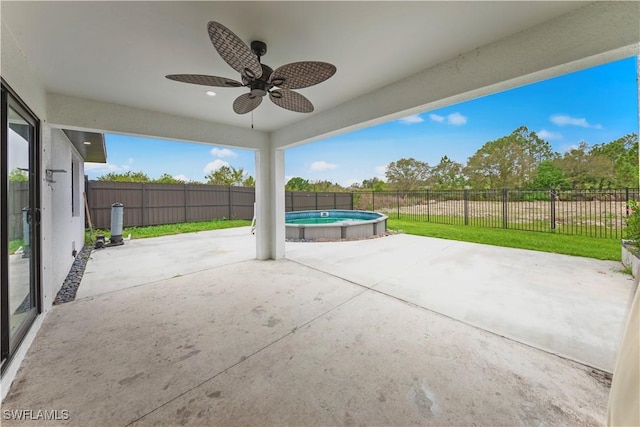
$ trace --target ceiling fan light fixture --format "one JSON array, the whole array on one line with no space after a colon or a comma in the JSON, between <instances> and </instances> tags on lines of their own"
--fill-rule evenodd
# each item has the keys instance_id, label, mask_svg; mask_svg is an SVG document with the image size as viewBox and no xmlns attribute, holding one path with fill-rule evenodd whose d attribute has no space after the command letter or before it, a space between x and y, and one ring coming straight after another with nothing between
<instances>
[{"instance_id":1,"label":"ceiling fan light fixture","mask_svg":"<svg viewBox=\"0 0 640 427\"><path fill-rule=\"evenodd\" d=\"M256 77L255 73L251 70L247 68L245 68L244 71L245 76L249 79L252 80L256 78Z\"/></svg>"},{"instance_id":2,"label":"ceiling fan light fixture","mask_svg":"<svg viewBox=\"0 0 640 427\"><path fill-rule=\"evenodd\" d=\"M263 89L257 88L253 89L252 89L250 93L251 97L253 97L257 96L262 97L266 95L267 93L267 91Z\"/></svg>"},{"instance_id":3,"label":"ceiling fan light fixture","mask_svg":"<svg viewBox=\"0 0 640 427\"><path fill-rule=\"evenodd\" d=\"M280 86L284 84L286 80L286 79L281 77L277 77L273 79L272 78L271 83L275 86Z\"/></svg>"}]
</instances>

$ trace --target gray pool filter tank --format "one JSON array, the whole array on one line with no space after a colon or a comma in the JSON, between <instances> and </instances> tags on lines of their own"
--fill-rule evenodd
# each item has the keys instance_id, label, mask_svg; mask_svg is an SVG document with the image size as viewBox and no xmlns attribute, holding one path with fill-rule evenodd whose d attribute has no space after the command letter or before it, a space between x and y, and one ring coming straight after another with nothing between
<instances>
[{"instance_id":1,"label":"gray pool filter tank","mask_svg":"<svg viewBox=\"0 0 640 427\"><path fill-rule=\"evenodd\" d=\"M123 219L124 205L121 203L115 203L111 205L111 212L110 233L111 231L110 245L121 245L125 243L122 237L123 229Z\"/></svg>"}]
</instances>

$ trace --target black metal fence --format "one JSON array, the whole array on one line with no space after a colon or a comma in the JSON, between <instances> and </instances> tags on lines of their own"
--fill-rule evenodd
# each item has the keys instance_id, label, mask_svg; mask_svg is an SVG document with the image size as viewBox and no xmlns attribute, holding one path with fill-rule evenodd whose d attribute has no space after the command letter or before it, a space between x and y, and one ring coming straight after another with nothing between
<instances>
[{"instance_id":1,"label":"black metal fence","mask_svg":"<svg viewBox=\"0 0 640 427\"><path fill-rule=\"evenodd\" d=\"M389 192L364 192L356 193L354 199L354 209L379 211L398 219L448 224L511 229L531 231L549 231L566 234L582 235L594 237L622 239L628 208L628 200L639 200L639 190L627 188L612 190L550 190L538 191L507 189L491 190L430 190L406 192L399 191Z\"/></svg>"}]
</instances>

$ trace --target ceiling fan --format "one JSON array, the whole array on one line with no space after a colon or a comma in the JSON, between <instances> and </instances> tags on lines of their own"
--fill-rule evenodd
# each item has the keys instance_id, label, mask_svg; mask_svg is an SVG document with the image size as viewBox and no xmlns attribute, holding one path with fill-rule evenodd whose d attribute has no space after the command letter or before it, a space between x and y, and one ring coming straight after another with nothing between
<instances>
[{"instance_id":1,"label":"ceiling fan","mask_svg":"<svg viewBox=\"0 0 640 427\"><path fill-rule=\"evenodd\" d=\"M249 92L239 96L233 103L233 110L238 114L245 114L252 111L260 105L264 96L268 94L272 102L280 107L297 112L308 113L314 110L313 104L305 97L299 93L292 90L313 86L326 80L335 74L337 68L330 63L314 61L295 62L284 65L274 70L259 60L267 51L267 44L261 41L252 41L250 48L233 32L218 22L210 21L207 27L210 38L215 48L228 65L241 74L241 81L216 76L193 74L174 74L165 76L170 80L207 86L224 87L249 87Z\"/></svg>"}]
</instances>

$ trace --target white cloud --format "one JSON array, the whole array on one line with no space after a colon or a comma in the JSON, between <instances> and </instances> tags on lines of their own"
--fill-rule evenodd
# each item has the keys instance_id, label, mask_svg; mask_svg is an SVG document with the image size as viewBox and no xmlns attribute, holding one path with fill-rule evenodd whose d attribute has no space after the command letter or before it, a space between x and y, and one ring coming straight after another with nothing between
<instances>
[{"instance_id":1,"label":"white cloud","mask_svg":"<svg viewBox=\"0 0 640 427\"><path fill-rule=\"evenodd\" d=\"M541 138L547 140L561 139L563 138L562 134L549 131L543 129L536 133Z\"/></svg>"},{"instance_id":2,"label":"white cloud","mask_svg":"<svg viewBox=\"0 0 640 427\"><path fill-rule=\"evenodd\" d=\"M174 175L173 178L181 181L186 182L190 181L190 179L183 174L177 174L179 175Z\"/></svg>"},{"instance_id":3,"label":"white cloud","mask_svg":"<svg viewBox=\"0 0 640 427\"><path fill-rule=\"evenodd\" d=\"M434 114L430 114L429 116L431 120L440 123L446 122L451 125L457 126L467 124L467 117L458 112L456 112L445 116Z\"/></svg>"},{"instance_id":4,"label":"white cloud","mask_svg":"<svg viewBox=\"0 0 640 427\"><path fill-rule=\"evenodd\" d=\"M329 163L325 161L316 161L311 164L310 170L315 171L324 171L336 169L339 166L336 164Z\"/></svg>"},{"instance_id":5,"label":"white cloud","mask_svg":"<svg viewBox=\"0 0 640 427\"><path fill-rule=\"evenodd\" d=\"M212 162L207 163L203 170L205 174L207 174L220 168L224 166L230 166L230 164L229 163L225 161L220 159L217 159Z\"/></svg>"},{"instance_id":6,"label":"white cloud","mask_svg":"<svg viewBox=\"0 0 640 427\"><path fill-rule=\"evenodd\" d=\"M550 117L551 122L559 126L566 126L566 125L583 127L588 128L602 129L602 125L598 124L591 124L584 118L577 118L566 115L557 114Z\"/></svg>"},{"instance_id":7,"label":"white cloud","mask_svg":"<svg viewBox=\"0 0 640 427\"><path fill-rule=\"evenodd\" d=\"M570 145L564 145L561 147L560 148L561 153L563 153L563 154L572 150L580 148L578 144L572 144Z\"/></svg>"},{"instance_id":8,"label":"white cloud","mask_svg":"<svg viewBox=\"0 0 640 427\"><path fill-rule=\"evenodd\" d=\"M128 158L128 164L130 164L130 165L134 163L134 159L132 158Z\"/></svg>"},{"instance_id":9,"label":"white cloud","mask_svg":"<svg viewBox=\"0 0 640 427\"><path fill-rule=\"evenodd\" d=\"M354 184L358 184L362 181L361 180L353 179L348 179L344 181L343 181L341 185L342 186L346 188L349 187Z\"/></svg>"},{"instance_id":10,"label":"white cloud","mask_svg":"<svg viewBox=\"0 0 640 427\"><path fill-rule=\"evenodd\" d=\"M121 166L109 163L97 163L85 162L84 167L85 171L89 171L97 173L102 173L121 172L124 168Z\"/></svg>"},{"instance_id":11,"label":"white cloud","mask_svg":"<svg viewBox=\"0 0 640 427\"><path fill-rule=\"evenodd\" d=\"M127 171L131 169L129 165L122 165L122 169L126 171Z\"/></svg>"},{"instance_id":12,"label":"white cloud","mask_svg":"<svg viewBox=\"0 0 640 427\"><path fill-rule=\"evenodd\" d=\"M210 153L214 156L219 158L230 157L237 157L237 154L233 151L229 149L225 148L222 149L218 148L214 148L210 150Z\"/></svg>"},{"instance_id":13,"label":"white cloud","mask_svg":"<svg viewBox=\"0 0 640 427\"><path fill-rule=\"evenodd\" d=\"M457 112L450 114L447 117L447 122L452 125L458 126L459 125L463 125L467 123L467 117Z\"/></svg>"},{"instance_id":14,"label":"white cloud","mask_svg":"<svg viewBox=\"0 0 640 427\"><path fill-rule=\"evenodd\" d=\"M377 166L374 168L376 173L384 175L386 173L388 165L379 165L381 166Z\"/></svg>"},{"instance_id":15,"label":"white cloud","mask_svg":"<svg viewBox=\"0 0 640 427\"><path fill-rule=\"evenodd\" d=\"M400 122L404 124L414 124L423 122L425 120L417 114L399 119L399 123Z\"/></svg>"}]
</instances>

